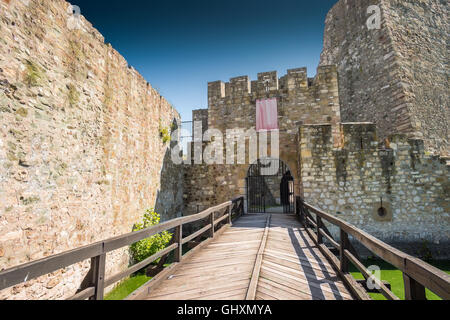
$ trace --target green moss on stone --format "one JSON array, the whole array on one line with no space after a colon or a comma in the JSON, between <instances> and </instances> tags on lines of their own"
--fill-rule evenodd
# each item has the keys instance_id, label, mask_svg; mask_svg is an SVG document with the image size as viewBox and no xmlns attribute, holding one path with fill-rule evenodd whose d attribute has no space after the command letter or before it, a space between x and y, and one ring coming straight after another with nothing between
<instances>
[{"instance_id":1,"label":"green moss on stone","mask_svg":"<svg viewBox=\"0 0 450 320\"><path fill-rule=\"evenodd\" d=\"M34 197L26 198L22 200L22 204L27 206L40 201L41 199L39 197L35 196Z\"/></svg>"},{"instance_id":2,"label":"green moss on stone","mask_svg":"<svg viewBox=\"0 0 450 320\"><path fill-rule=\"evenodd\" d=\"M85 56L82 49L80 42L80 41L73 40L69 40L69 47L73 57L77 59L79 61L83 60Z\"/></svg>"},{"instance_id":3,"label":"green moss on stone","mask_svg":"<svg viewBox=\"0 0 450 320\"><path fill-rule=\"evenodd\" d=\"M18 152L17 156L19 159L20 160L24 160L26 157L26 152L25 154L22 150L21 152Z\"/></svg>"},{"instance_id":4,"label":"green moss on stone","mask_svg":"<svg viewBox=\"0 0 450 320\"><path fill-rule=\"evenodd\" d=\"M9 148L12 150L16 150L17 148L17 147L14 143L10 142L7 143Z\"/></svg>"},{"instance_id":5,"label":"green moss on stone","mask_svg":"<svg viewBox=\"0 0 450 320\"><path fill-rule=\"evenodd\" d=\"M80 98L80 94L79 93L73 84L70 84L67 86L69 91L68 94L68 98L70 106L76 106L78 103Z\"/></svg>"},{"instance_id":6,"label":"green moss on stone","mask_svg":"<svg viewBox=\"0 0 450 320\"><path fill-rule=\"evenodd\" d=\"M13 152L8 152L7 155L7 159L10 161L14 162L19 160Z\"/></svg>"},{"instance_id":7,"label":"green moss on stone","mask_svg":"<svg viewBox=\"0 0 450 320\"><path fill-rule=\"evenodd\" d=\"M86 56L83 50L82 43L82 39L80 38L81 34L74 39L69 40L69 47L70 55L68 59L69 71L72 77L80 81L86 78L87 75L85 63L86 59Z\"/></svg>"},{"instance_id":8,"label":"green moss on stone","mask_svg":"<svg viewBox=\"0 0 450 320\"><path fill-rule=\"evenodd\" d=\"M62 176L66 170L67 170L68 166L66 163L62 163L57 167L56 171L59 176Z\"/></svg>"},{"instance_id":9,"label":"green moss on stone","mask_svg":"<svg viewBox=\"0 0 450 320\"><path fill-rule=\"evenodd\" d=\"M102 165L102 170L101 168L103 176L106 176L107 174L105 165Z\"/></svg>"},{"instance_id":10,"label":"green moss on stone","mask_svg":"<svg viewBox=\"0 0 450 320\"><path fill-rule=\"evenodd\" d=\"M28 116L28 111L24 108L19 108L16 112L16 114L20 116L25 118L26 117Z\"/></svg>"},{"instance_id":11,"label":"green moss on stone","mask_svg":"<svg viewBox=\"0 0 450 320\"><path fill-rule=\"evenodd\" d=\"M38 86L43 78L44 78L44 71L35 63L31 61L27 60L25 64L25 83L29 86L31 87Z\"/></svg>"},{"instance_id":12,"label":"green moss on stone","mask_svg":"<svg viewBox=\"0 0 450 320\"><path fill-rule=\"evenodd\" d=\"M107 180L103 180L95 182L99 185L110 185L110 182Z\"/></svg>"},{"instance_id":13,"label":"green moss on stone","mask_svg":"<svg viewBox=\"0 0 450 320\"><path fill-rule=\"evenodd\" d=\"M4 105L0 106L0 112L9 113L11 112L10 108L7 106L2 106Z\"/></svg>"},{"instance_id":14,"label":"green moss on stone","mask_svg":"<svg viewBox=\"0 0 450 320\"><path fill-rule=\"evenodd\" d=\"M19 131L20 130L10 129L9 132L12 135L17 139L20 140L24 138L24 136L23 132Z\"/></svg>"}]
</instances>

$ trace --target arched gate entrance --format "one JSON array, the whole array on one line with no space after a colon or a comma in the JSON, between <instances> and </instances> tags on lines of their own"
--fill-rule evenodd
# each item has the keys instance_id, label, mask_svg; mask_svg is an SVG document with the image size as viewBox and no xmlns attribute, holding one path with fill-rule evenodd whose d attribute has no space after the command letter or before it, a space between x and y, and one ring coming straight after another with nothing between
<instances>
[{"instance_id":1,"label":"arched gate entrance","mask_svg":"<svg viewBox=\"0 0 450 320\"><path fill-rule=\"evenodd\" d=\"M248 171L246 180L247 194L247 208L249 213L294 213L294 201L295 197L294 190L294 179L288 166L282 161L278 159L259 159L256 163L251 165Z\"/></svg>"}]
</instances>

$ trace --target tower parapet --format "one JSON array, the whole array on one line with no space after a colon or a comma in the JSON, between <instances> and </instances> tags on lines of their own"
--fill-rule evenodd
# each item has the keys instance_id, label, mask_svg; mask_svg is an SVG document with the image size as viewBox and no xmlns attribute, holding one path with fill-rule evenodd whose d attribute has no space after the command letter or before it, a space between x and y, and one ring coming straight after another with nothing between
<instances>
[{"instance_id":1,"label":"tower parapet","mask_svg":"<svg viewBox=\"0 0 450 320\"><path fill-rule=\"evenodd\" d=\"M300 88L308 88L307 68L299 68L295 69L290 69L285 77L285 86L286 86L288 90L294 90Z\"/></svg>"},{"instance_id":2,"label":"tower parapet","mask_svg":"<svg viewBox=\"0 0 450 320\"><path fill-rule=\"evenodd\" d=\"M208 84L209 103L208 120L209 128L224 130L231 128L244 128L248 129L256 127L256 101L260 99L277 99L279 129L291 133L297 132L298 125L305 124L331 124L333 129L333 135L336 146L340 144L340 112L337 70L335 66L322 66L318 68L316 77L312 80L307 77L307 67L293 69L289 69L285 75L279 78L276 71L258 73L256 80L250 81L249 76L240 76L231 78L229 82L216 81Z\"/></svg>"},{"instance_id":3,"label":"tower parapet","mask_svg":"<svg viewBox=\"0 0 450 320\"><path fill-rule=\"evenodd\" d=\"M336 66L320 66L317 70L317 75L312 81L307 77L307 67L286 70L287 74L279 78L277 71L273 71L258 73L257 80L250 81L249 76L240 76L231 78L229 82L216 81L208 83L208 97L217 99L228 98L238 98L244 96L250 96L254 99L268 94L272 95L290 93L297 91L318 93L325 88L332 89L337 91L338 85L337 80L338 78Z\"/></svg>"},{"instance_id":4,"label":"tower parapet","mask_svg":"<svg viewBox=\"0 0 450 320\"><path fill-rule=\"evenodd\" d=\"M221 81L215 81L213 82L209 82L208 85L208 97L214 97L221 98L225 97L225 83Z\"/></svg>"},{"instance_id":5,"label":"tower parapet","mask_svg":"<svg viewBox=\"0 0 450 320\"><path fill-rule=\"evenodd\" d=\"M250 81L248 76L239 76L241 77L237 77L230 79L230 89L229 94L234 95L245 95L250 93L251 91L251 86Z\"/></svg>"},{"instance_id":6,"label":"tower parapet","mask_svg":"<svg viewBox=\"0 0 450 320\"><path fill-rule=\"evenodd\" d=\"M270 72L266 72L258 73L258 79L256 83L256 87L257 93L264 93L268 92L277 91L279 90L279 80L278 75L276 71L272 71Z\"/></svg>"}]
</instances>

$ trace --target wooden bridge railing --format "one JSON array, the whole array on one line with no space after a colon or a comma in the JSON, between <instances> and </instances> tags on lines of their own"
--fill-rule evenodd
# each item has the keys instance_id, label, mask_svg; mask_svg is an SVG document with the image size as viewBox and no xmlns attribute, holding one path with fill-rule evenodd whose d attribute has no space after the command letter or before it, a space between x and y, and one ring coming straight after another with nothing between
<instances>
[{"instance_id":1,"label":"wooden bridge railing","mask_svg":"<svg viewBox=\"0 0 450 320\"><path fill-rule=\"evenodd\" d=\"M349 261L360 270L366 280L370 278L377 284L377 290L389 300L400 300L385 284L373 278L371 273L363 264L358 257L349 240L349 234L377 256L394 266L403 272L405 287L405 300L426 300L425 287L445 300L450 300L450 275L428 264L421 260L396 249L365 232L346 222L306 203L298 196L296 212L310 236L322 252L332 263L339 272L341 276L357 298L364 300L371 299L366 291L349 273ZM324 220L340 228L340 242L335 241L324 224ZM339 259L333 254L323 242L325 237L331 245L339 251ZM308 227L312 225L315 229L315 233ZM315 214L315 220L311 213Z\"/></svg>"},{"instance_id":2,"label":"wooden bridge railing","mask_svg":"<svg viewBox=\"0 0 450 320\"><path fill-rule=\"evenodd\" d=\"M244 197L239 197L233 200L206 210L198 214L179 218L156 225L149 228L103 241L70 251L25 264L0 272L0 290L20 284L91 258L91 268L88 274L86 285L70 300L102 300L104 295L104 288L109 286L148 266L158 259L175 251L175 262L172 267L182 261L183 257L182 246L209 231L209 239L203 242L211 240L217 230L224 225L231 224L233 220L244 214ZM110 252L130 245L162 232L175 229L174 242L163 250L124 271L105 280L106 253ZM201 229L183 239L183 226L189 224L200 221L208 218L207 225ZM197 246L185 255L191 254L202 246Z\"/></svg>"}]
</instances>

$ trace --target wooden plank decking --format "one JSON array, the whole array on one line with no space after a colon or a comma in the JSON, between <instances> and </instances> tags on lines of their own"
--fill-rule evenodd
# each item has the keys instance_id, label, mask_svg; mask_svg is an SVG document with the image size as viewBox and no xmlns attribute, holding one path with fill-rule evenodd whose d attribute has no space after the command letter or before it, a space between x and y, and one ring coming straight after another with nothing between
<instances>
[{"instance_id":1,"label":"wooden plank decking","mask_svg":"<svg viewBox=\"0 0 450 320\"><path fill-rule=\"evenodd\" d=\"M264 300L348 300L353 298L342 281L297 220L295 216L278 214L262 215L249 215L242 217L215 239L199 251L183 261L181 265L164 279L157 287L148 289L141 287L140 292L147 292L144 296L140 295L139 299L152 300L241 300L249 299Z\"/></svg>"},{"instance_id":2,"label":"wooden plank decking","mask_svg":"<svg viewBox=\"0 0 450 320\"><path fill-rule=\"evenodd\" d=\"M157 274L153 279L130 295L127 300L173 299L178 300L198 299L219 300L247 299L342 300L346 299L371 300L366 289L350 275L348 267L351 262L368 280L373 274L365 267L353 246L348 240L350 236L380 258L396 267L403 273L406 300L426 300L426 288L446 300L450 300L450 276L444 272L383 242L360 229L307 203L301 197L296 197L296 215L273 214L269 215L262 214L244 215L244 197L239 197L191 216L177 218L148 228L26 263L0 272L0 290L18 285L86 260L91 259L91 268L76 294L69 300L103 300L104 288L112 285L161 258L165 259L169 253L174 253L174 263ZM105 279L106 257L109 253L165 231L176 229L173 244L141 262ZM400 300L386 284L375 279L379 292L390 300ZM201 222L205 225L199 231L187 236L183 235L183 226ZM324 220L340 229L340 243L331 237ZM198 244L195 248L182 255L182 244ZM328 244L333 246L332 251L323 243L325 237ZM339 258L332 252L339 249Z\"/></svg>"}]
</instances>

